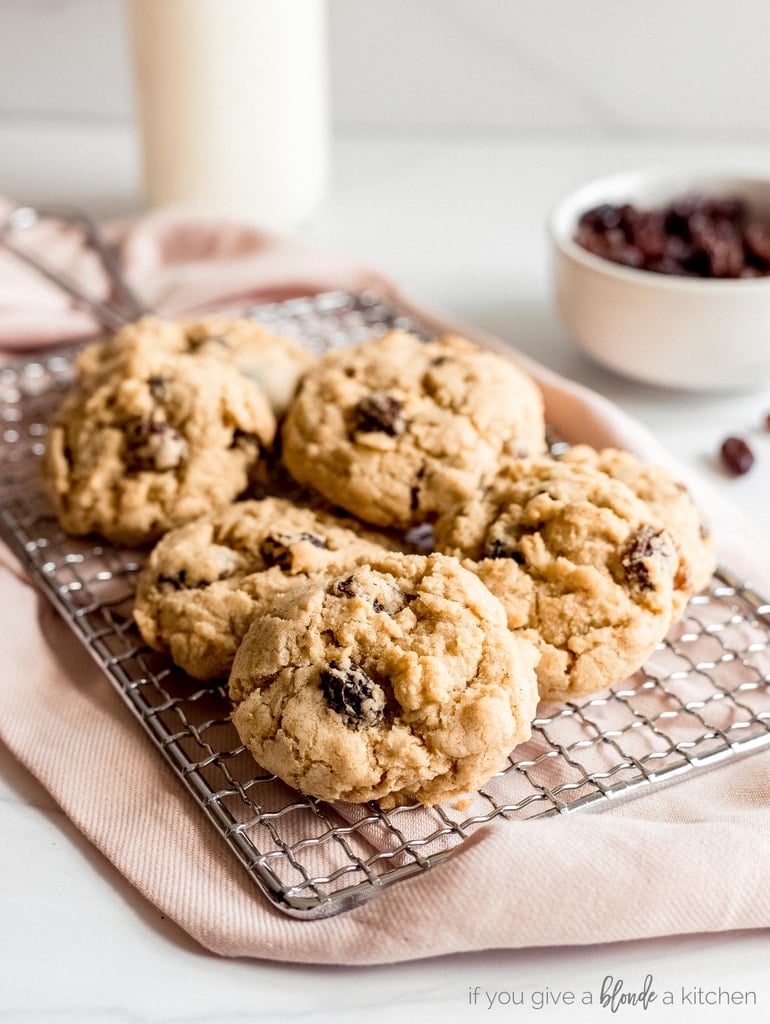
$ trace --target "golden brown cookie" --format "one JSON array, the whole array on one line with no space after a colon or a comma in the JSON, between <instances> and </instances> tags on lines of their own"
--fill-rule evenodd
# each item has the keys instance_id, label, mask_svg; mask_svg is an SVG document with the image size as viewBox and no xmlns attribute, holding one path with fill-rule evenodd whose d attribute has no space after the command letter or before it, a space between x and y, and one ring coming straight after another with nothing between
<instances>
[{"instance_id":1,"label":"golden brown cookie","mask_svg":"<svg viewBox=\"0 0 770 1024\"><path fill-rule=\"evenodd\" d=\"M226 678L236 651L254 616L286 593L297 582L326 571L342 572L364 559L381 556L391 541L328 513L302 508L280 498L238 502L217 512L168 532L154 548L137 581L134 618L146 643L154 649L170 653L176 664L197 679Z\"/></svg>"},{"instance_id":2,"label":"golden brown cookie","mask_svg":"<svg viewBox=\"0 0 770 1024\"><path fill-rule=\"evenodd\" d=\"M664 637L672 621L674 584L679 561L671 538L645 504L625 484L588 465L544 459L513 462L504 467L492 486L438 521L435 530L438 549L465 559L463 564L474 571L506 609L508 625L515 633L531 640L542 653L537 672L541 699L559 701L607 688L637 670Z\"/></svg>"},{"instance_id":3,"label":"golden brown cookie","mask_svg":"<svg viewBox=\"0 0 770 1024\"><path fill-rule=\"evenodd\" d=\"M74 390L64 400L51 425L43 459L44 476L64 530L77 535L96 532L120 544L139 545L154 541L167 530L226 504L243 491L264 450L274 439L276 422L261 388L223 360L157 351L144 347L127 351L97 372L83 371Z\"/></svg>"},{"instance_id":4,"label":"golden brown cookie","mask_svg":"<svg viewBox=\"0 0 770 1024\"><path fill-rule=\"evenodd\" d=\"M450 336L426 342L406 332L396 331L354 347L327 352L305 376L288 412L282 434L284 462L298 481L312 485L327 498L363 519L378 525L405 528L424 522L492 480L500 458L543 452L545 445L542 396L533 381L509 362L458 337Z\"/></svg>"},{"instance_id":5,"label":"golden brown cookie","mask_svg":"<svg viewBox=\"0 0 770 1024\"><path fill-rule=\"evenodd\" d=\"M512 748L528 738L537 702L534 645L507 630L503 608L472 573L447 556L390 554L348 572L313 579L254 621L235 657L230 682L235 727L259 764L302 792L322 799L360 802L379 799L384 807L410 801L432 804L479 788L505 761Z\"/></svg>"},{"instance_id":6,"label":"golden brown cookie","mask_svg":"<svg viewBox=\"0 0 770 1024\"><path fill-rule=\"evenodd\" d=\"M708 584L717 566L713 538L702 514L685 484L675 478L665 467L646 464L629 452L613 448L598 450L583 444L570 447L561 457L566 462L591 466L624 483L648 505L654 515L670 534L679 555L679 565L675 579L674 598L674 619L681 617L691 596L703 590Z\"/></svg>"}]
</instances>

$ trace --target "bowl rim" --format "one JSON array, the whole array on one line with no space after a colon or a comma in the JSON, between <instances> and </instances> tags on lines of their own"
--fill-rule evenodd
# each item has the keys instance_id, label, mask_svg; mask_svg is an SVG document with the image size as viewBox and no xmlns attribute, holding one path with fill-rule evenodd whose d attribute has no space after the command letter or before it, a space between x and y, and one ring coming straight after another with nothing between
<instances>
[{"instance_id":1,"label":"bowl rim","mask_svg":"<svg viewBox=\"0 0 770 1024\"><path fill-rule=\"evenodd\" d=\"M548 234L553 247L569 258L600 274L649 288L678 291L722 293L770 289L770 274L752 278L712 278L658 273L640 268L628 267L591 252L574 241L573 234L580 215L603 200L609 202L617 201L612 192L630 193L624 201L635 202L631 193L657 186L672 198L701 189L716 191L720 188L734 192L749 185L755 190L765 190L770 207L770 176L756 169L697 168L677 167L670 168L649 167L631 169L588 180L560 198L551 208L547 217ZM667 202L663 197L653 202Z\"/></svg>"}]
</instances>

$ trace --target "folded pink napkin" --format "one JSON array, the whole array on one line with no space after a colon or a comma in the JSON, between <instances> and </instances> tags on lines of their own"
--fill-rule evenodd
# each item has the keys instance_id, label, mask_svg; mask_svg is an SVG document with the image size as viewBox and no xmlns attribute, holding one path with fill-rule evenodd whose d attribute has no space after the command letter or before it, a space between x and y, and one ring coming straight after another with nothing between
<instances>
[{"instance_id":1,"label":"folded pink napkin","mask_svg":"<svg viewBox=\"0 0 770 1024\"><path fill-rule=\"evenodd\" d=\"M166 316L280 300L336 289L388 291L384 278L341 253L321 249L299 238L289 238L233 222L169 210L158 210L133 223L114 223L104 228L104 239L118 249L130 283L149 309ZM0 247L0 341L6 349L21 349L84 336L97 330L97 325L87 313L75 307L59 289ZM13 237L20 245L44 256L46 262L68 271L90 295L106 299L110 290L96 256L84 246L78 232L53 220L45 220ZM12 205L0 198L0 221L8 214Z\"/></svg>"},{"instance_id":2,"label":"folded pink napkin","mask_svg":"<svg viewBox=\"0 0 770 1024\"><path fill-rule=\"evenodd\" d=\"M516 822L497 820L480 828L444 865L389 887L366 904L336 917L311 922L289 918L270 907L159 757L98 668L82 650L57 612L40 596L6 549L0 549L0 663L6 668L0 695L0 734L7 745L52 794L80 829L148 899L208 948L223 955L344 964L389 962L485 948L598 943L680 933L770 926L770 889L763 876L770 861L770 755L758 754L598 813ZM108 226L107 233L117 247L131 283L151 307L170 315L336 289L370 289L414 309L389 281L342 255L239 225L175 212L158 212L133 223ZM655 462L666 458L649 434L607 401L522 358L501 343L447 318L414 310L435 326L460 330L518 360L544 387L549 423L567 439L621 445ZM0 343L8 350L27 348L96 330L90 319L34 274L0 252ZM740 515L700 480L689 479L715 528L721 560L770 594L770 552ZM67 234L46 226L39 239L97 291L105 289L98 269Z\"/></svg>"}]
</instances>

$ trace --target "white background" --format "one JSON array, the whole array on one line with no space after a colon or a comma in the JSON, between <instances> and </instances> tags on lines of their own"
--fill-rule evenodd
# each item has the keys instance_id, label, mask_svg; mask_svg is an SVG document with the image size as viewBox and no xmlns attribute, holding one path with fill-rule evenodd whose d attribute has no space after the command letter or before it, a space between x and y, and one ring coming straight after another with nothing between
<instances>
[{"instance_id":1,"label":"white background","mask_svg":"<svg viewBox=\"0 0 770 1024\"><path fill-rule=\"evenodd\" d=\"M386 0L329 0L330 50L335 124L342 129L486 129L497 134L554 129L570 133L600 129L616 132L735 133L766 136L770 130L770 96L765 75L770 64L770 5L758 0ZM0 11L0 116L126 121L132 116L131 82L122 0L2 0Z\"/></svg>"}]
</instances>

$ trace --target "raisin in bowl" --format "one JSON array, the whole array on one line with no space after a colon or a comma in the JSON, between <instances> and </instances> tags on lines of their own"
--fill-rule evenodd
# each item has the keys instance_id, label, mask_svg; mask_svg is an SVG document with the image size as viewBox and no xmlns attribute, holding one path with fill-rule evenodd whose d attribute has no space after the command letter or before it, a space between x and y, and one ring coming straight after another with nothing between
<instances>
[{"instance_id":1,"label":"raisin in bowl","mask_svg":"<svg viewBox=\"0 0 770 1024\"><path fill-rule=\"evenodd\" d=\"M770 179L755 175L654 171L633 171L597 180L568 195L552 212L549 223L557 310L567 334L597 362L624 376L660 386L717 391L757 390L770 380Z\"/></svg>"}]
</instances>

